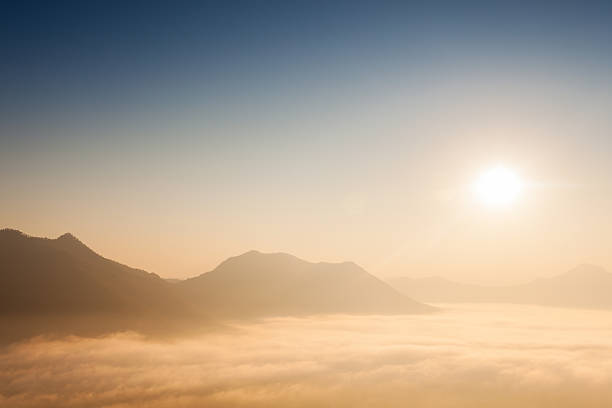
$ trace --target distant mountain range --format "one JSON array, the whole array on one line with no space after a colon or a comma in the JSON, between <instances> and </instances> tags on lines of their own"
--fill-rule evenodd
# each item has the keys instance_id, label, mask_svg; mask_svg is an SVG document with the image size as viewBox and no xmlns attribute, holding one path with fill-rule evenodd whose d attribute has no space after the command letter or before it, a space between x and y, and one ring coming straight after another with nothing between
<instances>
[{"instance_id":1,"label":"distant mountain range","mask_svg":"<svg viewBox=\"0 0 612 408\"><path fill-rule=\"evenodd\" d=\"M387 280L391 285L403 294L424 302L494 302L543 305L566 307L591 308L612 309L612 274L599 267L591 265L581 265L563 274L549 278L541 278L524 284L508 286L482 286L458 283L438 277L418 278L399 277Z\"/></svg>"},{"instance_id":2,"label":"distant mountain range","mask_svg":"<svg viewBox=\"0 0 612 408\"><path fill-rule=\"evenodd\" d=\"M126 266L98 255L71 234L65 234L55 239L32 237L11 229L0 230L0 340L56 331L94 334L118 330L134 330L163 333L191 327L209 327L225 320L270 316L293 316L317 314L398 314L431 312L437 309L420 302L506 302L571 307L612 308L612 274L596 266L582 265L562 275L515 286L482 286L457 283L440 278L395 278L385 283L352 262L336 263L310 263L285 253L266 254L253 251L225 260L214 270L186 280L163 279L154 274Z\"/></svg>"},{"instance_id":3,"label":"distant mountain range","mask_svg":"<svg viewBox=\"0 0 612 408\"><path fill-rule=\"evenodd\" d=\"M212 271L184 281L165 280L154 274L128 267L98 255L71 234L65 234L56 239L32 237L11 229L0 230L0 318L10 321L10 328L4 323L1 335L15 335L21 325L29 335L62 325L69 327L77 320L92 333L118 329L144 329L169 330L174 323L188 321L192 324L201 324L228 318L238 319L265 316L302 315L322 313L383 314L423 313L436 309L409 299L353 263L310 263L287 254L268 254L252 251L225 261Z\"/></svg>"}]
</instances>

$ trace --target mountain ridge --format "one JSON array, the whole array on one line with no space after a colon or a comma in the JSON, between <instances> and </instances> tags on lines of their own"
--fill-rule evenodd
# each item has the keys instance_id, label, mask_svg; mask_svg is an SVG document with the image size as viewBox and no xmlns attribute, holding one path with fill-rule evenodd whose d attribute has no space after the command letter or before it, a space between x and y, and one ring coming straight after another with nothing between
<instances>
[{"instance_id":1,"label":"mountain ridge","mask_svg":"<svg viewBox=\"0 0 612 408\"><path fill-rule=\"evenodd\" d=\"M439 277L414 278L404 277L397 277L388 280L389 284L402 293L421 301L428 302L452 303L457 302L493 302L548 305L552 306L612 309L612 274L597 266L589 264L581 264L565 272L551 277L538 278L522 284L499 286L487 286L461 283Z\"/></svg>"},{"instance_id":2,"label":"mountain ridge","mask_svg":"<svg viewBox=\"0 0 612 408\"><path fill-rule=\"evenodd\" d=\"M311 263L285 253L265 254L258 251L250 251L223 261L214 270L186 280L168 281L155 274L127 266L99 255L69 232L55 238L34 237L12 229L1 229L0 234L0 317L6 324L0 324L0 338L14 336L19 325L29 334L39 334L62 327L67 331L94 333L123 330L169 331L169 327L186 324L195 327L228 318L237 319L284 315L302 315L322 313L376 314L395 313L425 313L436 309L405 297L352 262L337 263Z\"/></svg>"}]
</instances>

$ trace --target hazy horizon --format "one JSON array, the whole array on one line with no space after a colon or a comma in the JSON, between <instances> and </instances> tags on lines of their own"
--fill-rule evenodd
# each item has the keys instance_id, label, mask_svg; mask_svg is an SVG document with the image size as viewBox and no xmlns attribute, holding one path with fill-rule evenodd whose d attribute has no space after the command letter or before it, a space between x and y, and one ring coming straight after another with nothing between
<instances>
[{"instance_id":1,"label":"hazy horizon","mask_svg":"<svg viewBox=\"0 0 612 408\"><path fill-rule=\"evenodd\" d=\"M612 2L380 1L179 0L25 1L7 0L0 9L0 408L304 408L323 407L346 408L612 408Z\"/></svg>"}]
</instances>

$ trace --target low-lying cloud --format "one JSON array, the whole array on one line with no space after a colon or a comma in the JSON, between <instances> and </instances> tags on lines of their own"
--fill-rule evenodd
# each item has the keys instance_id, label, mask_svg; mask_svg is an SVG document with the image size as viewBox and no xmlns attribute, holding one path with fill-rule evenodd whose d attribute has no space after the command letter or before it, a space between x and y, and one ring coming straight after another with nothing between
<instances>
[{"instance_id":1,"label":"low-lying cloud","mask_svg":"<svg viewBox=\"0 0 612 408\"><path fill-rule=\"evenodd\" d=\"M612 407L612 312L479 304L452 306L440 314L419 316L332 316L305 318L276 318L236 326L236 330L219 332L165 342L149 340L133 333L120 333L102 338L66 338L59 340L36 339L6 347L0 351L0 406L15 407L296 407L536 407Z\"/></svg>"}]
</instances>

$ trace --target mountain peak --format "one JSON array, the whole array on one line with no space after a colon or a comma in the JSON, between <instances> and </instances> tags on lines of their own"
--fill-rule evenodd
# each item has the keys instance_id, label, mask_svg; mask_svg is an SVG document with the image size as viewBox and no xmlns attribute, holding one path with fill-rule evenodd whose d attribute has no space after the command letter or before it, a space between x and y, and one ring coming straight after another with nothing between
<instances>
[{"instance_id":1,"label":"mountain peak","mask_svg":"<svg viewBox=\"0 0 612 408\"><path fill-rule=\"evenodd\" d=\"M54 240L51 240L60 248L70 251L78 251L78 253L90 255L96 253L86 245L72 234L70 233L65 233L60 236Z\"/></svg>"},{"instance_id":2,"label":"mountain peak","mask_svg":"<svg viewBox=\"0 0 612 408\"><path fill-rule=\"evenodd\" d=\"M608 277L612 275L602 267L596 265L590 264L580 264L567 272L560 276L579 278L584 278L588 277L593 278Z\"/></svg>"},{"instance_id":3,"label":"mountain peak","mask_svg":"<svg viewBox=\"0 0 612 408\"><path fill-rule=\"evenodd\" d=\"M264 254L260 251L256 250L250 250L238 256L253 256L262 255Z\"/></svg>"},{"instance_id":4,"label":"mountain peak","mask_svg":"<svg viewBox=\"0 0 612 408\"><path fill-rule=\"evenodd\" d=\"M293 257L295 256L286 253L280 252L264 252L257 250L251 250L235 257L257 257L255 256L264 257L284 256L288 256Z\"/></svg>"},{"instance_id":5,"label":"mountain peak","mask_svg":"<svg viewBox=\"0 0 612 408\"><path fill-rule=\"evenodd\" d=\"M572 271L589 271L606 272L604 268L594 264L585 263L577 265L574 269L573 267Z\"/></svg>"},{"instance_id":6,"label":"mountain peak","mask_svg":"<svg viewBox=\"0 0 612 408\"><path fill-rule=\"evenodd\" d=\"M229 258L221 264L229 261L234 262L240 261L241 262L251 262L253 261L262 262L277 261L275 262L290 261L297 261L307 263L307 261L300 259L293 255L281 252L268 253L255 250L251 250L239 255Z\"/></svg>"},{"instance_id":7,"label":"mountain peak","mask_svg":"<svg viewBox=\"0 0 612 408\"><path fill-rule=\"evenodd\" d=\"M81 241L72 234L67 232L58 237L57 240L71 241L75 241L80 243Z\"/></svg>"}]
</instances>

